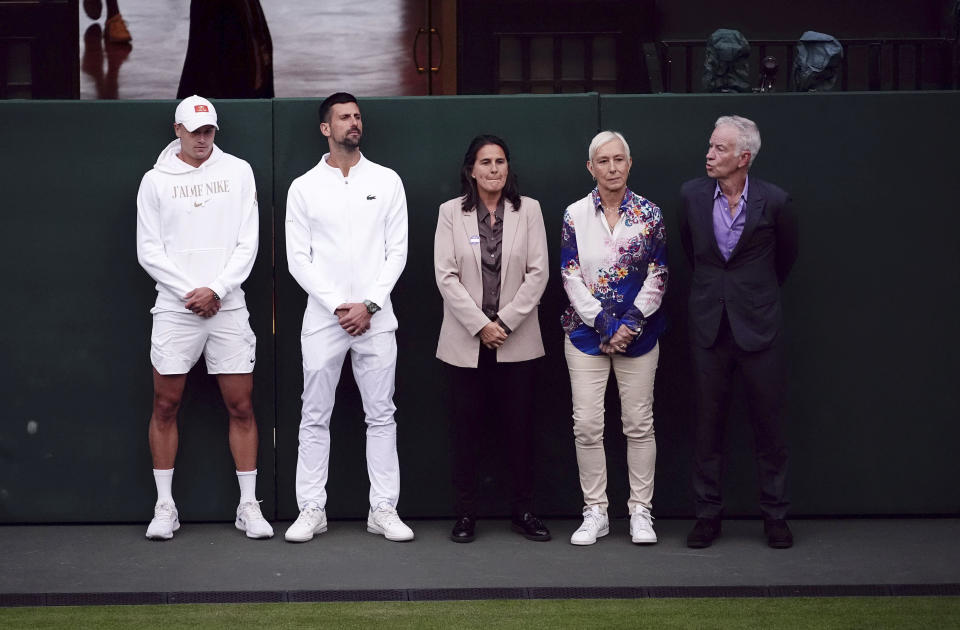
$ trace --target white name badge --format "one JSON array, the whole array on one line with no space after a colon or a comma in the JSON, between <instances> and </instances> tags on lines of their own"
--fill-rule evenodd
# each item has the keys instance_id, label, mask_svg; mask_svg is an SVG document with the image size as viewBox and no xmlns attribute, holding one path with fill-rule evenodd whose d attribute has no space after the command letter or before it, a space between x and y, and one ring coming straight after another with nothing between
<instances>
[{"instance_id":1,"label":"white name badge","mask_svg":"<svg viewBox=\"0 0 960 630\"><path fill-rule=\"evenodd\" d=\"M473 245L479 245L480 243L480 239L479 235L474 235L469 237L469 242Z\"/></svg>"}]
</instances>

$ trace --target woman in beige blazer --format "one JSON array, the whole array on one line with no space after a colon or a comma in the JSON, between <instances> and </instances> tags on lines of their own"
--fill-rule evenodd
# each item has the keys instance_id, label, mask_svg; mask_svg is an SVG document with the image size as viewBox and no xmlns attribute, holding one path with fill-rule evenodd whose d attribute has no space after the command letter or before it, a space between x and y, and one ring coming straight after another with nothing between
<instances>
[{"instance_id":1,"label":"woman in beige blazer","mask_svg":"<svg viewBox=\"0 0 960 630\"><path fill-rule=\"evenodd\" d=\"M544 355L538 317L538 305L548 280L548 258L546 236L539 202L519 194L516 177L509 165L509 150L505 142L494 135L481 135L473 139L464 157L461 173L462 195L440 205L434 252L436 281L445 305L436 356L447 365L451 398L451 432L456 521L450 537L455 542L471 542L475 536L478 448L484 432L496 431L495 444L505 444L512 476L512 529L532 540L550 540L549 531L531 511L533 488L533 416L532 399L536 360Z\"/></svg>"}]
</instances>

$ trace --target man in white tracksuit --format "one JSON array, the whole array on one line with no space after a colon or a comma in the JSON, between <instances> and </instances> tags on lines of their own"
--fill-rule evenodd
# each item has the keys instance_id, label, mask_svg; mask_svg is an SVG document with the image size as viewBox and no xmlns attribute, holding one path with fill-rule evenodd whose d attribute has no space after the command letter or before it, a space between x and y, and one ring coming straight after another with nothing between
<instances>
[{"instance_id":1,"label":"man in white tracksuit","mask_svg":"<svg viewBox=\"0 0 960 630\"><path fill-rule=\"evenodd\" d=\"M350 351L354 376L361 394L366 423L366 457L370 485L367 530L395 541L412 540L415 534L400 519L396 510L400 487L393 399L397 349L395 335L397 324L389 296L405 265L407 252L407 217L405 193L397 173L367 160L359 150L363 122L354 96L340 92L327 98L320 106L321 132L327 137L329 150L315 167L292 182L288 193L285 223L287 260L290 272L309 296L301 331L304 378L295 493L301 514L285 533L287 542L305 542L328 529L325 511L330 439L329 427L335 392L346 353Z\"/></svg>"},{"instance_id":2,"label":"man in white tracksuit","mask_svg":"<svg viewBox=\"0 0 960 630\"><path fill-rule=\"evenodd\" d=\"M170 539L180 524L171 489L178 439L177 416L188 372L203 353L209 374L215 374L229 414L229 441L236 467L241 494L235 524L251 538L270 538L274 531L262 515L255 495L258 434L251 402L256 340L249 324L242 285L251 271L258 248L258 209L254 176L249 163L225 153L213 143L218 128L215 107L203 97L192 96L183 100L176 109L174 129L177 138L163 150L152 170L144 174L137 197L137 251L139 263L157 283L151 342L154 394L149 436L157 493L154 516L145 535L151 539Z\"/></svg>"}]
</instances>

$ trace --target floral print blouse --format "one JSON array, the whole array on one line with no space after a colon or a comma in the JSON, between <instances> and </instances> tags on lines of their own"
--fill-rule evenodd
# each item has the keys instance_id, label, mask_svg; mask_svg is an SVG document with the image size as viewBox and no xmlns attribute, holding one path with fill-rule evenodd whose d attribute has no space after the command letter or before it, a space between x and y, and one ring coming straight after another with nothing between
<instances>
[{"instance_id":1,"label":"floral print blouse","mask_svg":"<svg viewBox=\"0 0 960 630\"><path fill-rule=\"evenodd\" d=\"M608 341L622 324L639 333L628 346L624 354L631 357L640 356L653 348L666 323L660 308L666 288L668 274L666 236L660 209L653 203L627 189L619 209L620 219L611 231L605 218L598 188L594 189L588 196L570 205L564 214L561 238L561 277L570 304L561 317L561 324L575 347L586 354L601 355L599 345Z\"/></svg>"}]
</instances>

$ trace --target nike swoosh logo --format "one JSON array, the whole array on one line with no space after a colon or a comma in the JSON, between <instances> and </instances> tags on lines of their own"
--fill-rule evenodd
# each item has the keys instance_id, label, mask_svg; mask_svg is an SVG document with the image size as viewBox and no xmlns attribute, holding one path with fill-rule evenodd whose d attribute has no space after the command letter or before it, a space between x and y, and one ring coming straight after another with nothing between
<instances>
[{"instance_id":1,"label":"nike swoosh logo","mask_svg":"<svg viewBox=\"0 0 960 630\"><path fill-rule=\"evenodd\" d=\"M374 195L367 195L366 200L375 200L376 198L376 196Z\"/></svg>"},{"instance_id":2,"label":"nike swoosh logo","mask_svg":"<svg viewBox=\"0 0 960 630\"><path fill-rule=\"evenodd\" d=\"M198 207L203 207L205 203L206 202L194 202L193 204L195 208Z\"/></svg>"}]
</instances>

